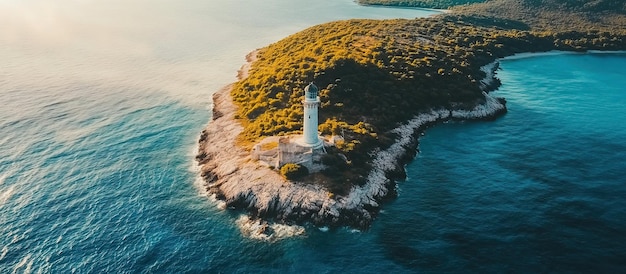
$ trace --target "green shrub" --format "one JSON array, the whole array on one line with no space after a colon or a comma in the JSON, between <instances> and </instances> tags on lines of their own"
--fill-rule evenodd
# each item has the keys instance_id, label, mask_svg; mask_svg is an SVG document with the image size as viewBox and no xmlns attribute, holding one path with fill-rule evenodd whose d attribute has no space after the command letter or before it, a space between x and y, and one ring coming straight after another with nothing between
<instances>
[{"instance_id":1,"label":"green shrub","mask_svg":"<svg viewBox=\"0 0 626 274\"><path fill-rule=\"evenodd\" d=\"M280 172L286 179L291 180L295 180L300 179L307 175L308 175L309 171L306 167L299 164L289 163L287 163L280 168Z\"/></svg>"}]
</instances>

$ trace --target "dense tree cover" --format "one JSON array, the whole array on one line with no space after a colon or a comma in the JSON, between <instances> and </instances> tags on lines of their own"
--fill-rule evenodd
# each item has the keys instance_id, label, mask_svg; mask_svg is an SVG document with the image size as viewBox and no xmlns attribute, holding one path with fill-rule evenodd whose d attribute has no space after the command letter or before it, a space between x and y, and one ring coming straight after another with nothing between
<instances>
[{"instance_id":1,"label":"dense tree cover","mask_svg":"<svg viewBox=\"0 0 626 274\"><path fill-rule=\"evenodd\" d=\"M619 12L599 11L605 15L601 18L587 10L603 6L612 7L616 1L601 0L594 6L574 4L583 1L535 0L494 0L486 3L463 7L451 14L412 20L353 20L333 22L309 28L260 50L247 78L237 83L232 92L233 101L239 106L237 116L244 126L244 131L239 137L240 144L249 145L264 136L300 133L302 125L302 108L303 88L313 80L320 88L321 105L319 130L324 134L342 135L345 141L337 143L337 150L331 153L338 157L327 157L325 161L334 163L327 175L340 181L363 182L356 174L365 174L372 149L386 147L395 139L388 131L420 112L437 107L469 108L484 99L478 81L485 76L480 67L498 58L521 52L554 50L626 49L626 21ZM567 5L567 9L549 11L544 7Z\"/></svg>"},{"instance_id":2,"label":"dense tree cover","mask_svg":"<svg viewBox=\"0 0 626 274\"><path fill-rule=\"evenodd\" d=\"M453 6L469 4L484 2L488 0L358 0L358 3L365 5L374 5L397 6L415 7L428 8L445 9L449 8Z\"/></svg>"}]
</instances>

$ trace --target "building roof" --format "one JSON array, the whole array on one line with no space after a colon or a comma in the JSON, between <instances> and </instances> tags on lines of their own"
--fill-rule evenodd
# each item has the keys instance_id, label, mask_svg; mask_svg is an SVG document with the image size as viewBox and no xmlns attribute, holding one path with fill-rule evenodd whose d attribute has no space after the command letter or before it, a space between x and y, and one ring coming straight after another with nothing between
<instances>
[{"instance_id":1,"label":"building roof","mask_svg":"<svg viewBox=\"0 0 626 274\"><path fill-rule=\"evenodd\" d=\"M317 94L319 91L318 87L312 82L310 84L306 86L304 90L305 92L306 93L310 93L308 92L315 93Z\"/></svg>"}]
</instances>

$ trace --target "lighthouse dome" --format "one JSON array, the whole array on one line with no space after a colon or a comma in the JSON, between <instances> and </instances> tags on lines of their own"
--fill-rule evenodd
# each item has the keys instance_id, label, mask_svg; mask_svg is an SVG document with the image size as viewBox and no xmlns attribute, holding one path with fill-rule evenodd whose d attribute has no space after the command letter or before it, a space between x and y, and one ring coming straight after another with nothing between
<instances>
[{"instance_id":1,"label":"lighthouse dome","mask_svg":"<svg viewBox=\"0 0 626 274\"><path fill-rule=\"evenodd\" d=\"M317 99L317 98L319 91L318 87L313 83L312 82L307 86L306 86L304 90L305 92L305 98L310 99Z\"/></svg>"}]
</instances>

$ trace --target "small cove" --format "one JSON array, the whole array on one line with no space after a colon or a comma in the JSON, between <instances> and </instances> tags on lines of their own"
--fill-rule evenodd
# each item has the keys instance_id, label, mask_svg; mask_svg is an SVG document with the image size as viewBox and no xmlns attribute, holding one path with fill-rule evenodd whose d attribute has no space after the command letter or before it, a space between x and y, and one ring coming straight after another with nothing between
<instances>
[{"instance_id":1,"label":"small cove","mask_svg":"<svg viewBox=\"0 0 626 274\"><path fill-rule=\"evenodd\" d=\"M504 85L494 94L507 98L509 113L493 122L450 123L429 129L420 141L420 155L406 167L410 179L400 184L400 197L385 209L390 219L381 218L381 229L387 231L382 235L396 235L394 242L413 253L406 253L405 264L432 271L463 269L484 272L517 271L592 271L611 272L625 269L618 257L626 251L624 233L626 229L623 196L626 190L623 184L626 128L622 122L626 92L623 78L626 59L625 55L583 54L560 54L504 61L498 74ZM406 227L402 236L397 236L391 227Z\"/></svg>"}]
</instances>

